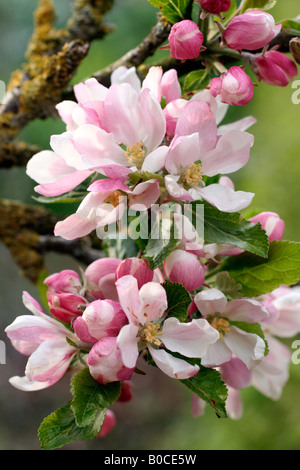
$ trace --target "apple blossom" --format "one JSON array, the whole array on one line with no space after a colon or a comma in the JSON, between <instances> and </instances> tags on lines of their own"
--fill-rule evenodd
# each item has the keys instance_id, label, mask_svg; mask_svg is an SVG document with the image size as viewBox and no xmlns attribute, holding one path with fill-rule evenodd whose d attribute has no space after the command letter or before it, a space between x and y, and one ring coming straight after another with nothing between
<instances>
[{"instance_id":1,"label":"apple blossom","mask_svg":"<svg viewBox=\"0 0 300 470\"><path fill-rule=\"evenodd\" d=\"M17 317L14 322L5 329L6 334L11 341L13 346L21 353L29 357L25 370L25 377L12 377L9 382L17 388L26 391L33 391L42 389L51 386L61 379L69 367L72 360L83 343L79 341L75 334L58 321L46 315L39 304L25 291L23 295L23 300L25 307L29 309L34 315L25 315ZM68 338L71 342L69 345Z\"/></svg>"},{"instance_id":2,"label":"apple blossom","mask_svg":"<svg viewBox=\"0 0 300 470\"><path fill-rule=\"evenodd\" d=\"M227 72L222 74L221 77L211 79L210 89L213 96L215 97L219 95L222 102L230 105L239 106L243 106L248 104L252 100L254 93L254 87L251 79L247 73L240 67L236 66L232 66Z\"/></svg>"},{"instance_id":3,"label":"apple blossom","mask_svg":"<svg viewBox=\"0 0 300 470\"><path fill-rule=\"evenodd\" d=\"M244 362L248 369L251 369L263 360L266 347L264 340L255 333L247 333L234 324L234 322L243 322L252 323L261 322L268 317L268 312L259 302L253 299L236 299L228 301L223 293L217 289L213 288L195 294L194 301L202 316L208 320L213 327L215 327L220 334L219 340L208 348L207 354L202 359L202 364L208 366L218 366L231 360L234 355Z\"/></svg>"},{"instance_id":4,"label":"apple blossom","mask_svg":"<svg viewBox=\"0 0 300 470\"><path fill-rule=\"evenodd\" d=\"M261 55L256 57L253 63L253 68L259 80L260 80L270 85L285 87L298 75L298 70L296 64L287 56L281 52L274 50L270 50L265 52Z\"/></svg>"},{"instance_id":5,"label":"apple blossom","mask_svg":"<svg viewBox=\"0 0 300 470\"><path fill-rule=\"evenodd\" d=\"M234 17L227 26L223 35L223 39L227 46L236 50L256 50L262 48L272 41L273 38L278 35L281 30L281 24L276 25L273 16L266 12L258 10L250 10L243 14Z\"/></svg>"},{"instance_id":6,"label":"apple blossom","mask_svg":"<svg viewBox=\"0 0 300 470\"><path fill-rule=\"evenodd\" d=\"M121 306L128 318L129 324L122 328L118 336L117 343L120 349L123 362L126 367L131 368L135 367L139 355L138 344L145 343L156 365L166 374L173 378L182 379L195 375L199 370L199 366L190 364L185 360L174 357L166 349L172 352L178 352L184 356L192 358L199 358L204 355L209 345L217 341L219 335L217 331L213 329L205 319L197 319L187 323L181 323L175 318L166 318L161 326L163 317L167 310L167 302L166 293L163 287L157 283L151 282L143 285L141 289L138 289L137 280L132 276L128 275L121 278L116 282ZM167 349L159 348L163 345Z\"/></svg>"},{"instance_id":7,"label":"apple blossom","mask_svg":"<svg viewBox=\"0 0 300 470\"><path fill-rule=\"evenodd\" d=\"M185 286L188 291L192 291L202 286L204 282L206 269L197 256L184 250L176 249L165 260L163 265L165 274L168 279L172 282L176 282L180 283Z\"/></svg>"},{"instance_id":8,"label":"apple blossom","mask_svg":"<svg viewBox=\"0 0 300 470\"><path fill-rule=\"evenodd\" d=\"M229 9L231 5L231 1L229 0L195 0L196 4L197 2L205 12L217 15L218 14L222 12L227 12Z\"/></svg>"},{"instance_id":9,"label":"apple blossom","mask_svg":"<svg viewBox=\"0 0 300 470\"><path fill-rule=\"evenodd\" d=\"M179 22L174 24L171 29L168 40L169 41L170 51L171 56L176 59L181 60L194 59L198 57L203 44L204 38L203 33L199 29L196 23L190 20L183 20Z\"/></svg>"}]
</instances>

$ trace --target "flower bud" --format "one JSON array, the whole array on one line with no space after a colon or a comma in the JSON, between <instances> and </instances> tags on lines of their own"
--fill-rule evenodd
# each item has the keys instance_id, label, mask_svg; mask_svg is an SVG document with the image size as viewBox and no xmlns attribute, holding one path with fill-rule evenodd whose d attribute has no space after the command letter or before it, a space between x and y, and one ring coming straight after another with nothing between
<instances>
[{"instance_id":1,"label":"flower bud","mask_svg":"<svg viewBox=\"0 0 300 470\"><path fill-rule=\"evenodd\" d=\"M118 267L115 272L115 281L124 276L129 275L133 276L137 279L139 290L145 283L153 281L154 272L150 270L148 261L135 257L131 258L128 258L122 261Z\"/></svg>"},{"instance_id":2,"label":"flower bud","mask_svg":"<svg viewBox=\"0 0 300 470\"><path fill-rule=\"evenodd\" d=\"M116 418L114 413L112 410L108 409L106 412L106 414L100 431L97 436L97 438L99 438L104 437L110 433L115 426L116 424Z\"/></svg>"},{"instance_id":3,"label":"flower bud","mask_svg":"<svg viewBox=\"0 0 300 470\"><path fill-rule=\"evenodd\" d=\"M297 37L291 39L289 44L290 46L290 51L296 63L300 64L300 39Z\"/></svg>"},{"instance_id":4,"label":"flower bud","mask_svg":"<svg viewBox=\"0 0 300 470\"><path fill-rule=\"evenodd\" d=\"M82 285L80 277L75 271L71 270L63 270L63 271L53 274L49 276L44 280L44 284L48 286L49 292L56 293L63 292L76 294L82 289Z\"/></svg>"},{"instance_id":5,"label":"flower bud","mask_svg":"<svg viewBox=\"0 0 300 470\"><path fill-rule=\"evenodd\" d=\"M273 212L263 212L249 219L252 223L260 223L262 227L266 232L268 236L270 242L273 241L279 241L282 239L285 227L284 221L279 217L279 215Z\"/></svg>"},{"instance_id":6,"label":"flower bud","mask_svg":"<svg viewBox=\"0 0 300 470\"><path fill-rule=\"evenodd\" d=\"M82 297L68 293L61 293L48 295L48 302L50 311L54 317L63 322L67 323L71 323L73 319L81 315L87 304L87 301Z\"/></svg>"},{"instance_id":7,"label":"flower bud","mask_svg":"<svg viewBox=\"0 0 300 470\"><path fill-rule=\"evenodd\" d=\"M276 25L273 16L265 12L257 10L253 10L237 16L231 20L223 35L223 40L227 46L235 50L240 50L244 49L249 50L256 50L264 47L281 31L281 24Z\"/></svg>"},{"instance_id":8,"label":"flower bud","mask_svg":"<svg viewBox=\"0 0 300 470\"><path fill-rule=\"evenodd\" d=\"M176 282L180 283L185 286L188 291L192 291L197 288L203 285L205 278L206 269L204 265L200 262L197 256L193 254L183 250L178 249L173 251L167 258L164 262L163 266L166 277L172 282Z\"/></svg>"},{"instance_id":9,"label":"flower bud","mask_svg":"<svg viewBox=\"0 0 300 470\"><path fill-rule=\"evenodd\" d=\"M210 87L211 94L215 97L219 95L222 102L230 105L239 106L243 106L248 104L252 100L254 93L254 87L250 77L244 71L241 67L233 66L227 72L222 74L221 77L214 78L211 80Z\"/></svg>"},{"instance_id":10,"label":"flower bud","mask_svg":"<svg viewBox=\"0 0 300 470\"><path fill-rule=\"evenodd\" d=\"M90 373L95 380L104 385L108 383L117 381L130 380L134 372L134 368L127 368L123 363L120 350L117 343L117 337L107 337L100 340L93 346L88 355L88 362Z\"/></svg>"},{"instance_id":11,"label":"flower bud","mask_svg":"<svg viewBox=\"0 0 300 470\"><path fill-rule=\"evenodd\" d=\"M202 33L196 23L190 20L184 20L174 24L171 29L168 40L169 40L170 52L171 56L179 60L194 59L198 57L200 53L201 48L203 44L204 38Z\"/></svg>"},{"instance_id":12,"label":"flower bud","mask_svg":"<svg viewBox=\"0 0 300 470\"><path fill-rule=\"evenodd\" d=\"M88 343L94 343L104 337L111 336L117 336L120 330L127 322L127 318L125 314L122 310L119 303L109 300L96 300L88 305L83 314L82 317L76 318L73 325L76 334L81 341Z\"/></svg>"},{"instance_id":13,"label":"flower bud","mask_svg":"<svg viewBox=\"0 0 300 470\"><path fill-rule=\"evenodd\" d=\"M298 75L298 70L296 64L285 54L275 50L270 50L261 56L256 58L254 65L254 70L258 78L262 81L270 85L279 86L284 87L288 85L294 77Z\"/></svg>"},{"instance_id":14,"label":"flower bud","mask_svg":"<svg viewBox=\"0 0 300 470\"><path fill-rule=\"evenodd\" d=\"M231 5L231 1L229 0L194 0L197 1L195 2L200 4L201 8L206 12L217 15L222 12L227 12L229 9Z\"/></svg>"}]
</instances>

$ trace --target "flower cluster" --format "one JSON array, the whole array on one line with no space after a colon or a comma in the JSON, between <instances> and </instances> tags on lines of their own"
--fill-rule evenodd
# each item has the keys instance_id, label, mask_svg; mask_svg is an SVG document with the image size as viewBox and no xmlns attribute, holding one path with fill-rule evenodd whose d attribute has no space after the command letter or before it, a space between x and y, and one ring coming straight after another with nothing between
<instances>
[{"instance_id":1,"label":"flower cluster","mask_svg":"<svg viewBox=\"0 0 300 470\"><path fill-rule=\"evenodd\" d=\"M136 255L112 256L111 251L78 273L72 270L64 270L45 278L48 313L27 293L23 294L24 305L34 314L19 317L5 329L14 347L28 358L24 377L11 377L11 384L24 391L39 390L53 385L69 371L87 371L101 397L100 403L107 403L101 425L97 427L97 435L104 436L115 426L116 419L108 397L111 392L114 400L127 401L132 398L131 384L135 373L143 369L143 361L159 369L170 378L180 380L193 391L193 410L195 415L202 414L206 404L212 405L219 416L230 415L234 420L242 415L241 389L253 386L271 399L278 399L287 380L291 354L279 338L290 338L300 332L300 287L286 285L284 276L274 279L268 272L269 249L288 249L282 240L286 225L277 213L267 211L243 216L239 212L250 207L254 194L236 189L229 175L241 169L248 163L255 137L247 131L257 121L251 116L229 123L223 123L228 107L247 105L255 95L252 81L242 66L234 66L210 79L208 86L184 94L175 68L164 71L161 66L151 66L144 79L140 79L136 69L121 66L112 73L110 86L106 87L93 78L74 86L76 101L63 101L56 108L66 127L65 132L51 137L51 150L44 150L33 156L27 166L27 174L39 184L34 190L43 197L56 199L74 192L83 195L78 210L56 224L54 234L67 240L79 239L121 222L130 211L144 214L148 225L152 206L173 206L170 220L155 219L160 237L154 238L152 228L150 239L135 238ZM288 57L268 46L281 30L269 13L252 10L234 16L221 30L221 47L240 53L255 51L250 63L258 78L270 84L285 86L297 73L296 65ZM206 34L191 19L174 23L169 36L170 54L179 61L196 60L206 49ZM228 11L231 2L195 0L201 7L201 22ZM263 261L267 274L255 282L250 278L253 267L260 269ZM72 404L76 426L87 429ZM190 218L190 209L204 230L195 230L195 220ZM119 396L115 395L112 384L120 384ZM75 376L72 391L77 394L79 386ZM204 216L198 215L197 208L202 205L205 210ZM279 254L273 252L273 270L279 269L274 261ZM88 410L92 416L96 406Z\"/></svg>"}]
</instances>

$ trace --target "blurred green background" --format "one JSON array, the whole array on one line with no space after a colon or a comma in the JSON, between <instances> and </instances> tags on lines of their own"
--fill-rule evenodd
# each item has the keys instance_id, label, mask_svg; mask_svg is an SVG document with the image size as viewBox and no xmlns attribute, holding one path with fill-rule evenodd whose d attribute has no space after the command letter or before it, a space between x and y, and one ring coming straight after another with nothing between
<instances>
[{"instance_id":1,"label":"blurred green background","mask_svg":"<svg viewBox=\"0 0 300 470\"><path fill-rule=\"evenodd\" d=\"M300 450L300 408L298 404L300 381L300 366L290 365L290 379L279 401L273 402L253 389L243 390L244 415L240 421L220 420L208 409L204 417L194 419L191 412L191 394L183 386L152 369L148 370L142 363L142 367L147 373L145 377L137 376L134 381L135 397L132 402L114 407L119 424L110 435L103 439L90 442L69 445L65 449L96 449L201 450L256 450ZM251 130L255 137L255 143L248 165L232 177L237 189L256 193L252 208L277 212L286 222L285 239L299 241L300 224L299 209L300 140L299 129L300 106L292 104L293 87L277 88L261 84L255 90L254 100L247 107L230 109L226 120L233 120L251 114L257 118L257 123ZM27 280L22 278L4 246L0 245L1 270L0 275L0 339L6 342L6 365L0 365L0 450L39 450L37 430L43 418L69 400L69 376L65 377L60 383L48 390L27 394L14 389L8 384L8 378L13 375L24 375L25 359L12 348L3 332L4 328L18 315L27 313L21 302L21 294L24 289L37 297L37 291ZM93 44L88 57L81 65L75 78L74 83L101 69L138 44L156 21L156 10L145 0L117 0L115 9L108 15L108 21L116 26L115 33ZM0 0L0 79L7 82L11 74L23 61L27 42L32 34L32 16L38 0ZM34 203L32 199L34 183L25 174L24 169L0 170L0 197ZM51 135L64 131L64 125L59 121L37 121L29 125L21 134L25 140L46 149ZM272 13L276 21L297 16L299 12L299 0L279 0ZM65 256L48 255L47 261L50 272L68 268L77 268L77 263ZM58 25L63 25L70 12L70 0L57 0ZM160 51L160 56L169 53ZM292 340L286 343L291 348Z\"/></svg>"}]
</instances>

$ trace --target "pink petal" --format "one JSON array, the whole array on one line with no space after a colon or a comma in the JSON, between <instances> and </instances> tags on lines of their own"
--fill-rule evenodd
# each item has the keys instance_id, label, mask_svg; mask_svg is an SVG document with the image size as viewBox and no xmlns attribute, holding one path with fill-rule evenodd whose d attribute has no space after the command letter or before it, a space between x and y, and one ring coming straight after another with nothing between
<instances>
[{"instance_id":1,"label":"pink petal","mask_svg":"<svg viewBox=\"0 0 300 470\"><path fill-rule=\"evenodd\" d=\"M84 171L75 171L68 175L64 176L60 178L56 181L52 183L48 183L40 185L35 187L35 191L40 194L46 197L50 197L59 196L67 193L75 188L90 176L92 172L88 170Z\"/></svg>"},{"instance_id":2,"label":"pink petal","mask_svg":"<svg viewBox=\"0 0 300 470\"><path fill-rule=\"evenodd\" d=\"M63 221L58 222L55 227L54 232L55 236L59 236L67 240L72 240L83 237L87 235L96 229L96 223L87 219L81 219L77 214L73 214L68 217Z\"/></svg>"},{"instance_id":3,"label":"pink petal","mask_svg":"<svg viewBox=\"0 0 300 470\"><path fill-rule=\"evenodd\" d=\"M260 302L253 299L236 299L229 302L228 303L224 312L224 316L232 321L239 321L251 323L261 322L266 320L269 316L267 311Z\"/></svg>"},{"instance_id":4,"label":"pink petal","mask_svg":"<svg viewBox=\"0 0 300 470\"><path fill-rule=\"evenodd\" d=\"M217 140L217 128L216 119L214 114L207 103L199 101L194 101L187 104L180 116L176 128L176 136L185 136L197 133L199 137L199 141L201 152L206 152L213 149L215 147ZM198 157L193 160L196 161Z\"/></svg>"},{"instance_id":5,"label":"pink petal","mask_svg":"<svg viewBox=\"0 0 300 470\"><path fill-rule=\"evenodd\" d=\"M162 317L168 306L167 302L167 298L165 289L158 283L154 282L150 282L143 285L140 290L139 293L140 300L142 305L142 309L139 313L139 322L143 325L149 322L154 322L158 320Z\"/></svg>"},{"instance_id":6,"label":"pink petal","mask_svg":"<svg viewBox=\"0 0 300 470\"><path fill-rule=\"evenodd\" d=\"M171 69L163 74L161 82L161 88L162 94L165 98L167 103L169 103L180 98L181 98L181 89L180 84L178 80L178 75L176 70L175 69Z\"/></svg>"},{"instance_id":7,"label":"pink petal","mask_svg":"<svg viewBox=\"0 0 300 470\"><path fill-rule=\"evenodd\" d=\"M202 170L206 176L214 176L221 173L222 174L232 173L245 166L249 159L250 153L250 149L252 146L254 141L254 137L246 132L234 131L230 131L220 138L215 149L205 154L201 159L202 165Z\"/></svg>"},{"instance_id":8,"label":"pink petal","mask_svg":"<svg viewBox=\"0 0 300 470\"><path fill-rule=\"evenodd\" d=\"M140 320L139 315L143 307L143 305L139 295L138 283L136 278L130 275L127 275L120 278L116 281L116 285L121 306L128 318L129 322L135 325L138 325Z\"/></svg>"},{"instance_id":9,"label":"pink petal","mask_svg":"<svg viewBox=\"0 0 300 470\"><path fill-rule=\"evenodd\" d=\"M161 81L163 73L163 71L162 67L158 66L157 67L153 66L151 67L150 67L149 71L142 84L142 89L146 89L146 88L150 89L150 90L158 102L160 103L161 99Z\"/></svg>"}]
</instances>

